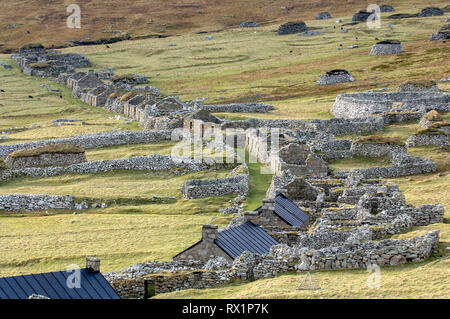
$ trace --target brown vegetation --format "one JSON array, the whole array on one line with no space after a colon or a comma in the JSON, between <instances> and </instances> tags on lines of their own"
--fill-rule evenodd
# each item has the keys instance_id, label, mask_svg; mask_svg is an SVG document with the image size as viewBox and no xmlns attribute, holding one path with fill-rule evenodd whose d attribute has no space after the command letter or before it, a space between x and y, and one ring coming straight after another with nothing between
<instances>
[{"instance_id":1,"label":"brown vegetation","mask_svg":"<svg viewBox=\"0 0 450 319\"><path fill-rule=\"evenodd\" d=\"M404 144L399 138L395 137L386 137L375 135L372 135L368 136L364 136L356 140L354 143L365 144L387 144L403 146Z\"/></svg>"},{"instance_id":2,"label":"brown vegetation","mask_svg":"<svg viewBox=\"0 0 450 319\"><path fill-rule=\"evenodd\" d=\"M23 149L10 153L9 157L13 158L26 157L31 157L38 156L44 154L56 154L54 153L63 154L73 154L84 153L85 151L84 149L74 144L68 143L63 144L56 144L48 145L36 148L28 149Z\"/></svg>"}]
</instances>

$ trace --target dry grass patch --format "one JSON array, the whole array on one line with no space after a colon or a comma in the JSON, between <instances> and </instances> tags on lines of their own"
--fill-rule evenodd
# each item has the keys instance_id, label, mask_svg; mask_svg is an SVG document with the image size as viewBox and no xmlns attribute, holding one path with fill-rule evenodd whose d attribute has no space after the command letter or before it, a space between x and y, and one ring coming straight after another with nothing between
<instances>
[{"instance_id":1,"label":"dry grass patch","mask_svg":"<svg viewBox=\"0 0 450 319\"><path fill-rule=\"evenodd\" d=\"M0 170L4 170L9 168L8 167L3 159L0 159Z\"/></svg>"},{"instance_id":2,"label":"dry grass patch","mask_svg":"<svg viewBox=\"0 0 450 319\"><path fill-rule=\"evenodd\" d=\"M353 143L360 144L384 144L395 145L404 146L404 143L397 137L388 137L376 135L370 135L368 136L364 136L360 138L359 138Z\"/></svg>"},{"instance_id":3,"label":"dry grass patch","mask_svg":"<svg viewBox=\"0 0 450 319\"><path fill-rule=\"evenodd\" d=\"M46 62L34 62L36 63L31 63L29 66L33 68L37 68L41 69L46 68L50 66L50 64Z\"/></svg>"},{"instance_id":4,"label":"dry grass patch","mask_svg":"<svg viewBox=\"0 0 450 319\"><path fill-rule=\"evenodd\" d=\"M430 111L424 115L425 118L430 121L442 121L443 119L442 115L437 112L436 110L432 110Z\"/></svg>"},{"instance_id":5,"label":"dry grass patch","mask_svg":"<svg viewBox=\"0 0 450 319\"><path fill-rule=\"evenodd\" d=\"M82 147L69 143L64 143L62 144L58 144L46 145L41 147L29 149L24 149L18 150L9 154L9 158L30 157L39 156L45 154L77 154L86 152Z\"/></svg>"}]
</instances>

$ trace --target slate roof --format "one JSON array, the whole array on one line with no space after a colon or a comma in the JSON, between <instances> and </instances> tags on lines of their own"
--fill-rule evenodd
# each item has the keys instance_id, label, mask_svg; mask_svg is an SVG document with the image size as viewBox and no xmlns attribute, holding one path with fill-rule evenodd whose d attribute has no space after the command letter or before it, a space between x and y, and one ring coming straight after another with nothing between
<instances>
[{"instance_id":1,"label":"slate roof","mask_svg":"<svg viewBox=\"0 0 450 319\"><path fill-rule=\"evenodd\" d=\"M66 282L68 277L73 272L62 271L28 275L0 278L0 299L26 299L33 294L42 295L54 299L120 299L119 296L100 272L93 272L85 268L80 270L81 280L80 288L68 288Z\"/></svg>"},{"instance_id":2,"label":"slate roof","mask_svg":"<svg viewBox=\"0 0 450 319\"><path fill-rule=\"evenodd\" d=\"M294 226L301 227L308 224L309 220L309 215L298 207L297 205L284 195L280 193L276 196L275 201L275 214L277 215L289 225ZM262 207L259 207L256 211L260 213L262 211Z\"/></svg>"},{"instance_id":3,"label":"slate roof","mask_svg":"<svg viewBox=\"0 0 450 319\"><path fill-rule=\"evenodd\" d=\"M279 243L259 226L249 221L242 225L227 229L219 233L215 243L231 257L234 259L238 257L246 250L253 253L264 254L268 253L271 247Z\"/></svg>"}]
</instances>

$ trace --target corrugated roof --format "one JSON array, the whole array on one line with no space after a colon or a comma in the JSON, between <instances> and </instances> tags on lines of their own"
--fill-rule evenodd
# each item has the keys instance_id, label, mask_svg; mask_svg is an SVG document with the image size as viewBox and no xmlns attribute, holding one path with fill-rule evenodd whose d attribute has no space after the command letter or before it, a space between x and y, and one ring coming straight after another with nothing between
<instances>
[{"instance_id":1,"label":"corrugated roof","mask_svg":"<svg viewBox=\"0 0 450 319\"><path fill-rule=\"evenodd\" d=\"M309 220L309 215L298 207L298 206L285 196L280 193L275 198L275 214L277 215L287 223L292 226L302 227L308 224ZM261 213L262 207L260 207L256 210Z\"/></svg>"},{"instance_id":2,"label":"corrugated roof","mask_svg":"<svg viewBox=\"0 0 450 319\"><path fill-rule=\"evenodd\" d=\"M225 230L219 233L215 243L231 257L234 259L238 257L246 250L253 253L264 254L268 253L271 247L279 243L260 227L250 222Z\"/></svg>"},{"instance_id":3,"label":"corrugated roof","mask_svg":"<svg viewBox=\"0 0 450 319\"><path fill-rule=\"evenodd\" d=\"M92 272L86 268L80 270L81 279L80 284L80 288L69 288L66 283L68 278L71 274L71 272L64 271L35 274L0 278L0 299L27 299L30 295L35 294L45 296L54 299L120 299L119 296L100 272Z\"/></svg>"}]
</instances>

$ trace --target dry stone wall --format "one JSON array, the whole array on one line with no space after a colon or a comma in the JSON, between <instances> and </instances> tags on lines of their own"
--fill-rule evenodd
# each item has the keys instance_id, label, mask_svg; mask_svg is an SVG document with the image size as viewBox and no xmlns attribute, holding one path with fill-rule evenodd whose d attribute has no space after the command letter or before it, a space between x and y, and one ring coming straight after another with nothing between
<instances>
[{"instance_id":1,"label":"dry stone wall","mask_svg":"<svg viewBox=\"0 0 450 319\"><path fill-rule=\"evenodd\" d=\"M5 158L12 152L22 149L29 149L47 145L71 143L79 146L85 149L91 149L114 146L120 145L141 144L149 144L161 141L170 140L171 138L171 131L148 131L144 130L142 131L133 131L115 132L97 133L66 138L54 139L15 144L0 145L0 158Z\"/></svg>"},{"instance_id":2,"label":"dry stone wall","mask_svg":"<svg viewBox=\"0 0 450 319\"><path fill-rule=\"evenodd\" d=\"M234 168L235 164L231 164L209 163L185 157L175 157L156 154L151 155L112 160L100 161L94 161L62 167L32 168L28 168L17 170L0 170L0 181L10 180L17 177L23 176L42 177L55 176L65 174L93 174L118 170L164 171L169 171L175 174L184 174L190 172L196 172L204 170L223 168Z\"/></svg>"},{"instance_id":3,"label":"dry stone wall","mask_svg":"<svg viewBox=\"0 0 450 319\"><path fill-rule=\"evenodd\" d=\"M21 194L13 194L9 195L0 196L0 210L11 211L34 211L56 209L76 209L77 204L72 196L61 196L45 195L35 194L31 195Z\"/></svg>"},{"instance_id":4,"label":"dry stone wall","mask_svg":"<svg viewBox=\"0 0 450 319\"><path fill-rule=\"evenodd\" d=\"M443 132L441 133L443 134L416 134L409 137L406 142L407 147L426 146L432 145L437 146L442 146L449 145L449 139L448 135Z\"/></svg>"}]
</instances>

